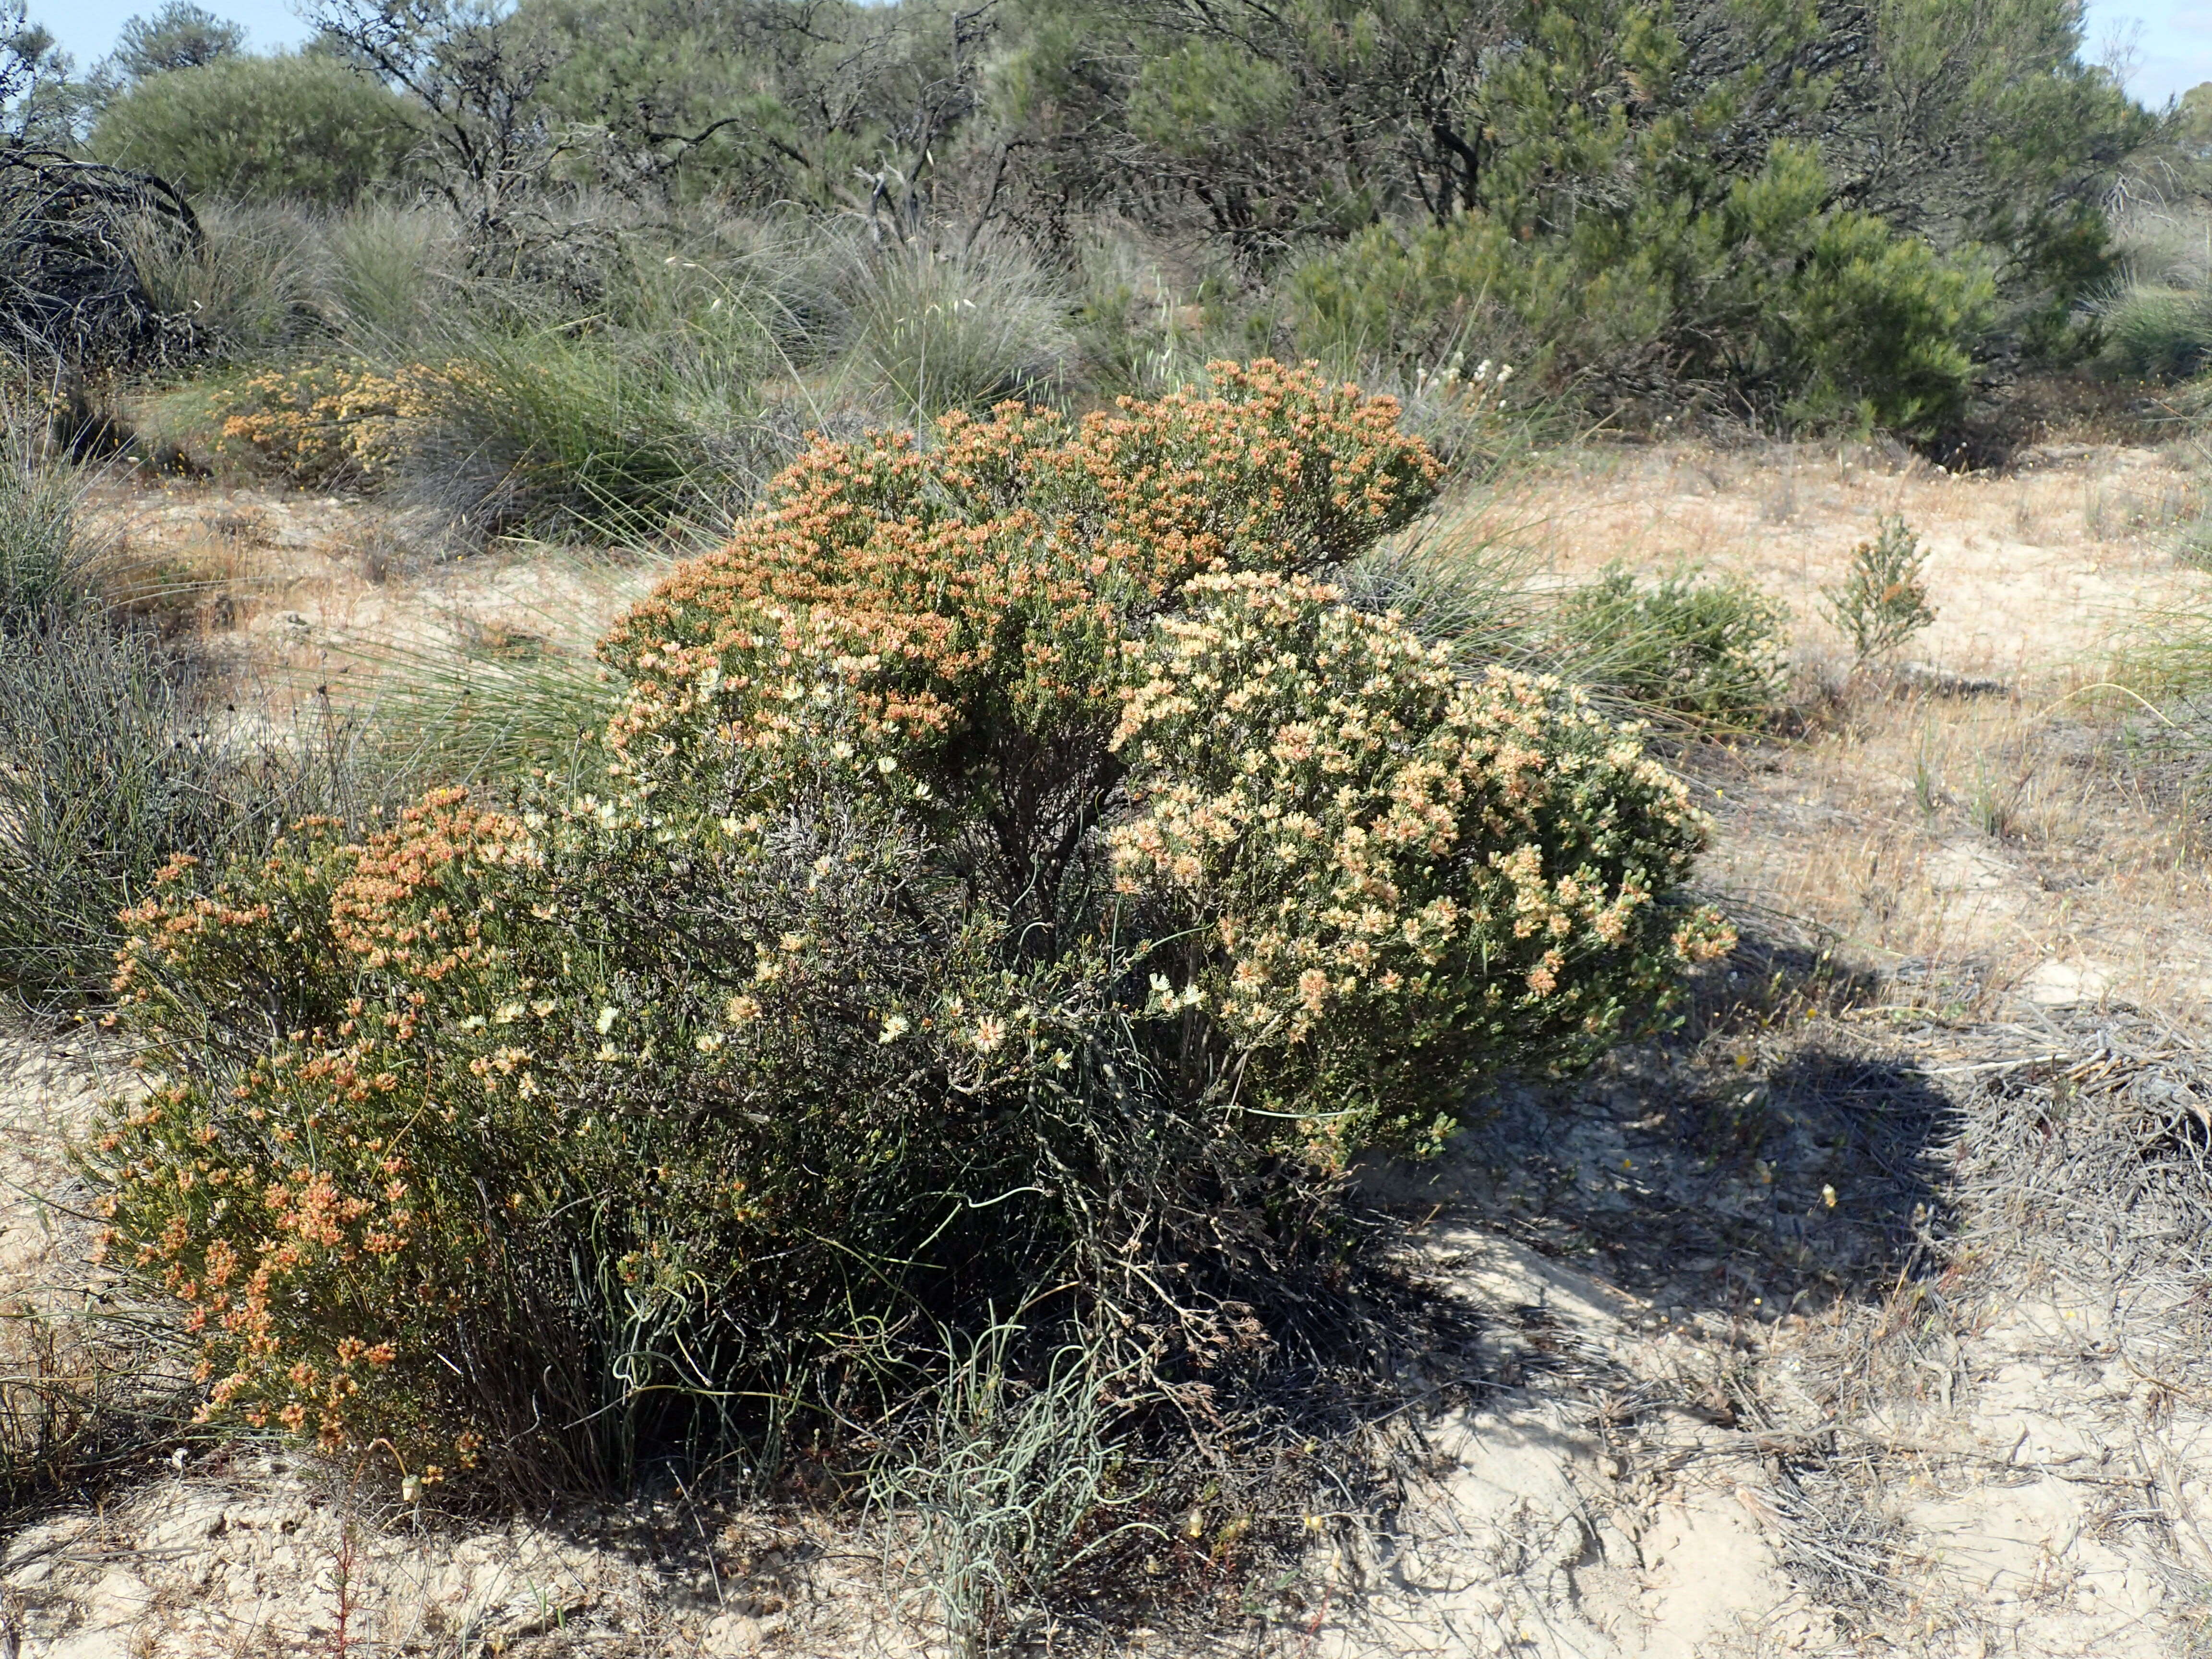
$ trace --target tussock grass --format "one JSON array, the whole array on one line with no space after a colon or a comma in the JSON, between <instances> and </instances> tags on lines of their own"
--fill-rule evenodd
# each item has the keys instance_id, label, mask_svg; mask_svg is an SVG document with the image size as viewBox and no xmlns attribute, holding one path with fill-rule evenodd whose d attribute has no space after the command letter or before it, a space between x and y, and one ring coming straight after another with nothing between
<instances>
[{"instance_id":1,"label":"tussock grass","mask_svg":"<svg viewBox=\"0 0 2212 1659\"><path fill-rule=\"evenodd\" d=\"M859 252L840 295L846 313L842 327L845 376L858 386L861 398L917 426L953 408L980 410L1006 398L1054 402L1066 386L1075 342L1066 323L1071 303L1016 246L992 241L956 249L919 238Z\"/></svg>"},{"instance_id":2,"label":"tussock grass","mask_svg":"<svg viewBox=\"0 0 2212 1659\"><path fill-rule=\"evenodd\" d=\"M15 636L82 611L90 601L104 549L97 539L79 532L76 508L82 486L68 471L42 464L38 446L21 416L0 422L0 636Z\"/></svg>"},{"instance_id":3,"label":"tussock grass","mask_svg":"<svg viewBox=\"0 0 2212 1659\"><path fill-rule=\"evenodd\" d=\"M1468 539L1413 536L1370 556L1346 574L1346 592L1363 608L1400 612L1426 641L1446 650L1458 672L1471 676L1492 665L1553 675L1585 688L1620 715L1679 733L1727 734L1770 727L1787 712L1790 687L1785 658L1787 613L1747 583L1684 568L1647 583L1617 568L1592 582L1562 589L1542 585L1539 556L1508 535Z\"/></svg>"},{"instance_id":4,"label":"tussock grass","mask_svg":"<svg viewBox=\"0 0 2212 1659\"><path fill-rule=\"evenodd\" d=\"M126 251L155 308L186 324L197 349L220 361L250 361L294 349L330 331L323 302L327 294L327 264L318 223L297 209L277 205L216 204L201 210L204 240L196 244L179 239L165 222L143 218L130 227Z\"/></svg>"},{"instance_id":5,"label":"tussock grass","mask_svg":"<svg viewBox=\"0 0 2212 1659\"><path fill-rule=\"evenodd\" d=\"M94 612L52 620L0 641L0 985L33 1003L95 995L108 978L122 935L117 914L148 896L155 873L177 853L219 862L262 845L289 820L335 809L349 817L355 784L347 732L311 726L278 738L228 734L210 728L193 693L190 656L146 632Z\"/></svg>"},{"instance_id":6,"label":"tussock grass","mask_svg":"<svg viewBox=\"0 0 2212 1659\"><path fill-rule=\"evenodd\" d=\"M1000 1652L1030 1639L1062 1600L1062 1582L1094 1558L1170 1535L1157 1522L1141 1518L1146 1492L1127 1466L1132 1427L1127 1413L1107 1404L1116 1382L1130 1380L1133 1367L1115 1365L1096 1342L1063 1347L1027 1382L1014 1348L1024 1334L1020 1325L1001 1322L968 1340L948 1333L942 1376L866 1479L867 1503L892 1522L885 1539L908 1543L926 1589L925 1617L942 1628L953 1652L964 1656Z\"/></svg>"},{"instance_id":7,"label":"tussock grass","mask_svg":"<svg viewBox=\"0 0 2212 1659\"><path fill-rule=\"evenodd\" d=\"M434 346L427 414L411 423L398 471L403 499L482 532L650 541L683 520L723 526L798 441L799 433L775 416L729 360L720 340L609 337L569 324L517 329L468 319L444 328Z\"/></svg>"}]
</instances>

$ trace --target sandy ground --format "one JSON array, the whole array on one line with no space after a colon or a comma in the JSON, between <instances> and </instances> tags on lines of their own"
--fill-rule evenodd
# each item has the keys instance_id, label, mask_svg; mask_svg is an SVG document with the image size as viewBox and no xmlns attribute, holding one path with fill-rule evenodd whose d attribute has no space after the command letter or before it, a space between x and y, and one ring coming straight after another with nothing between
<instances>
[{"instance_id":1,"label":"sandy ground","mask_svg":"<svg viewBox=\"0 0 2212 1659\"><path fill-rule=\"evenodd\" d=\"M1902 514L1929 544L1936 623L1912 651L1936 669L2001 683L1978 696L1858 688L1793 740L1680 756L1717 823L1703 882L1738 917L1745 945L1702 982L1683 1029L1553 1094L1501 1098L1435 1164L1374 1172L1371 1190L1417 1223L1408 1248L1438 1288L1479 1312L1483 1336L1441 1410L1398 1426L1422 1451L1390 1525L1335 1516L1317 1535L1306 1610L1283 1622L1227 1626L1212 1650L1308 1656L2201 1655L2212 1645L2212 1068L2195 1046L2212 1003L2212 932L2195 799L2181 769L2129 752L2104 697L2110 645L2153 610L2202 602L2186 541L2205 504L2192 455L2110 447L2044 451L2011 474L1955 476L1874 449L1713 452L1686 447L1579 452L1441 526L1442 537L1511 538L1560 580L1608 564L1698 562L1751 575L1790 605L1807 675L1839 677L1838 647L1814 599L1886 514ZM272 1447L192 1445L99 1505L35 1515L0 1541L0 1655L916 1653L933 1650L927 1610L874 1540L802 1516L732 1514L667 1492L616 1510L459 1522L368 1497L349 1474ZM364 675L362 642L480 651L523 634L568 649L651 573L514 551L438 564L358 502L246 490L114 488L104 507L137 562L190 573L147 599L259 665ZM100 1293L58 1147L89 1100L129 1074L88 1036L19 1029L0 1039L8 1195L0 1208L0 1301L55 1310ZM1164 1653L1178 1644L1138 1631L1108 1647Z\"/></svg>"},{"instance_id":2,"label":"sandy ground","mask_svg":"<svg viewBox=\"0 0 2212 1659\"><path fill-rule=\"evenodd\" d=\"M1855 545L1876 535L1885 516L1902 516L1929 550L1928 583L1937 620L1911 647L1912 654L1954 674L2001 678L2033 690L2062 691L2100 672L2100 650L2142 610L2203 591L2200 574L2176 561L2177 547L2209 504L2197 458L2188 451L2078 446L2027 451L2012 471L1949 473L1901 450L1866 447L1779 446L1739 451L1662 446L1585 448L1534 471L1448 522L1442 539L1499 539L1526 549L1559 579L1584 575L1616 562L1650 570L1697 564L1752 577L1790 607L1801 650L1816 659L1834 655L1841 641L1820 615L1818 591L1841 575Z\"/></svg>"}]
</instances>

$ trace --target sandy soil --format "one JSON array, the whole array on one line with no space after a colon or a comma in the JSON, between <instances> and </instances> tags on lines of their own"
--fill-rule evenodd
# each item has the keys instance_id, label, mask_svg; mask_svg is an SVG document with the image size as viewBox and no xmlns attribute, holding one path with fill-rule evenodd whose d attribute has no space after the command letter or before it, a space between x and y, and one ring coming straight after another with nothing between
<instances>
[{"instance_id":1,"label":"sandy soil","mask_svg":"<svg viewBox=\"0 0 2212 1659\"><path fill-rule=\"evenodd\" d=\"M1616 561L1647 569L1700 564L1753 577L1791 608L1801 648L1815 659L1831 656L1841 642L1820 613L1818 590L1840 576L1854 546L1876 534L1885 516L1901 515L1929 550L1928 582L1937 620L1912 646L1913 654L1955 674L2005 678L2031 693L2062 693L2081 677L2098 678L2100 648L2142 610L2203 592L2203 578L2176 560L2182 527L2203 514L2208 501L2196 458L2187 452L2084 445L2027 452L2012 471L1951 473L1893 448L1792 446L1717 452L1694 446L1579 449L1453 517L1443 538L1499 538L1528 550L1559 579L1584 575Z\"/></svg>"},{"instance_id":2,"label":"sandy soil","mask_svg":"<svg viewBox=\"0 0 2212 1659\"><path fill-rule=\"evenodd\" d=\"M1437 1163L1372 1172L1371 1191L1417 1221L1409 1248L1436 1284L1481 1316L1447 1409L1399 1426L1423 1452L1389 1526L1335 1516L1317 1533L1309 1609L1285 1622L1224 1629L1218 1650L1309 1656L2198 1655L2212 1651L2212 1066L2195 1045L2212 1005L2212 929L2197 814L2179 769L2129 752L2097 685L2112 640L2157 608L2202 602L2207 582L2183 555L2204 497L2190 455L2111 447L2045 451L2012 474L1953 477L1896 453L1673 447L1586 451L1554 462L1438 533L1514 538L1562 580L1611 562L1697 562L1749 574L1791 606L1808 676L1841 672L1813 597L1886 514L1900 513L1929 542L1937 622L1914 651L1937 669L2002 683L1985 696L1857 690L1796 740L1682 755L1718 826L1703 881L1739 917L1744 946L1700 984L1684 1028L1554 1093L1498 1099ZM70 1657L263 1653L884 1654L931 1651L926 1609L882 1544L801 1516L735 1514L660 1492L620 1510L458 1522L367 1497L348 1474L267 1447L192 1445L103 1504L35 1516L0 1542L0 1652ZM257 662L353 673L362 641L465 650L520 632L570 647L651 573L514 552L437 564L359 503L236 489L116 488L105 507L136 559L197 573L157 603ZM121 1057L77 1034L19 1030L0 1040L0 1145L12 1194L0 1207L0 1301L55 1308L100 1289L58 1146L97 1091L128 1085ZM1142 1631L1116 1639L1125 1652L1176 1646Z\"/></svg>"}]
</instances>

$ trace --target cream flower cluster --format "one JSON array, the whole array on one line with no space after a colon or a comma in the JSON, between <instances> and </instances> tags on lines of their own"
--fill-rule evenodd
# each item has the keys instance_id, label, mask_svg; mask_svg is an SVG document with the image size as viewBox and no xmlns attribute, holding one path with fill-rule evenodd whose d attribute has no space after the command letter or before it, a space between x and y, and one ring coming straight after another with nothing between
<instances>
[{"instance_id":1,"label":"cream flower cluster","mask_svg":"<svg viewBox=\"0 0 2212 1659\"><path fill-rule=\"evenodd\" d=\"M1115 743L1131 765L1137 812L1110 832L1111 859L1125 895L1166 889L1212 936L1209 995L1237 1044L1285 1047L1325 1039L1333 1024L1361 1018L1417 1018L1424 1004L1500 1026L1603 1024L1629 976L1715 950L1725 932L1707 918L1680 927L1654 915L1654 896L1679 884L1702 841L1703 826L1681 784L1642 752L1638 741L1557 682L1497 670L1468 684L1398 620L1357 611L1328 586L1304 578L1252 574L1198 578L1181 614L1161 621L1147 641Z\"/></svg>"}]
</instances>

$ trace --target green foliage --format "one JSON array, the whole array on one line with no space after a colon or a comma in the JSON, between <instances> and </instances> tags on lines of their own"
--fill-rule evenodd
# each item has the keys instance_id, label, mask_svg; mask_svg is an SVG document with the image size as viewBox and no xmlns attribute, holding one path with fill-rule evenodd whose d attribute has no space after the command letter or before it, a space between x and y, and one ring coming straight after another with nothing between
<instances>
[{"instance_id":1,"label":"green foliage","mask_svg":"<svg viewBox=\"0 0 2212 1659\"><path fill-rule=\"evenodd\" d=\"M393 476L404 496L484 533L529 533L607 540L652 539L679 520L724 525L797 442L791 422L779 423L761 395L757 375L765 339L740 308L676 331L583 331L514 319L455 317L431 331L432 362L398 371L415 396L394 436Z\"/></svg>"},{"instance_id":2,"label":"green foliage","mask_svg":"<svg viewBox=\"0 0 2212 1659\"><path fill-rule=\"evenodd\" d=\"M1808 151L1781 146L1758 175L1734 181L1716 207L1700 210L1694 197L1632 198L1615 211L1584 210L1565 234L1523 238L1504 217L1477 210L1406 233L1380 225L1298 270L1291 283L1295 321L1303 344L1338 362L1383 358L1435 368L1472 340L1505 349L1551 379L1675 396L1677 387L1731 386L1804 419L1857 419L1911 434L1936 429L1962 410L1973 365L1967 348L1990 317L1990 286L1984 274L1942 260L1926 246L1862 213L1824 208L1831 181Z\"/></svg>"},{"instance_id":3,"label":"green foliage","mask_svg":"<svg viewBox=\"0 0 2212 1659\"><path fill-rule=\"evenodd\" d=\"M226 56L195 67L165 70L138 82L103 109L91 137L91 152L103 162L154 173L192 193L339 204L398 177L417 137L409 107L399 97L343 63L322 55L289 54L268 57Z\"/></svg>"},{"instance_id":4,"label":"green foliage","mask_svg":"<svg viewBox=\"0 0 2212 1659\"><path fill-rule=\"evenodd\" d=\"M1786 705L1786 611L1745 581L1728 577L1707 578L1686 568L1646 586L1617 567L1590 585L1569 592L1557 614L1565 647L1563 671L1581 683L1624 698L1638 709L1708 726L1742 729L1769 724Z\"/></svg>"},{"instance_id":5,"label":"green foliage","mask_svg":"<svg viewBox=\"0 0 2212 1659\"><path fill-rule=\"evenodd\" d=\"M1893 654L1907 639L1936 620L1922 580L1928 554L1901 517L1885 518L1875 539L1857 544L1844 580L1821 591L1822 610L1851 643L1859 665Z\"/></svg>"},{"instance_id":6,"label":"green foliage","mask_svg":"<svg viewBox=\"0 0 2212 1659\"><path fill-rule=\"evenodd\" d=\"M122 25L112 60L113 67L129 79L138 80L167 71L199 67L238 53L245 37L244 28L188 0L167 0L149 15L133 15Z\"/></svg>"},{"instance_id":7,"label":"green foliage","mask_svg":"<svg viewBox=\"0 0 2212 1659\"><path fill-rule=\"evenodd\" d=\"M453 288L462 257L451 217L429 210L367 204L319 225L284 209L228 209L214 215L205 249L154 267L165 297L205 292L208 339L241 342L233 356L255 356L243 343L281 329L295 349L254 371L216 375L147 399L141 431L210 465L269 474L313 486L381 489L484 534L532 532L607 539L656 537L678 518L725 525L822 410L791 384L800 362L827 356L837 306L826 274L816 295L804 295L805 246L784 266L776 240L661 258L659 239L636 233L611 239L567 269L574 285L474 277ZM276 266L265 286L250 280L263 249ZM771 394L799 400L787 413Z\"/></svg>"},{"instance_id":8,"label":"green foliage","mask_svg":"<svg viewBox=\"0 0 2212 1659\"><path fill-rule=\"evenodd\" d=\"M1787 279L1771 291L1776 309L1766 333L1775 374L1791 388L1786 412L1803 421L1851 420L1911 436L1940 432L1962 415L1974 366L1968 347L1989 321L1994 287L1984 273L1943 261L1926 242L1899 235L1872 216L1842 212L1815 221L1810 246Z\"/></svg>"},{"instance_id":9,"label":"green foliage","mask_svg":"<svg viewBox=\"0 0 2212 1659\"><path fill-rule=\"evenodd\" d=\"M1501 1064L1572 1064L1718 933L1670 903L1702 833L1680 787L1569 691L1506 674L1462 683L1396 623L1352 611L1310 575L1357 556L1426 501L1436 468L1382 403L1265 364L1216 367L1216 390L1073 422L1036 410L945 420L926 452L899 437L816 445L722 552L684 566L605 641L620 698L601 743L512 813L442 792L360 844L309 824L273 857L172 872L137 924L117 988L159 1077L147 1103L118 1108L88 1156L125 1261L182 1300L210 1379L209 1413L393 1455L428 1480L477 1462L514 1486L621 1485L642 1455L750 1447L878 1414L872 1379L911 1378L1006 1325L1070 1333L1091 1383L1229 1378L1268 1361L1271 1309L1340 1253L1326 1242L1331 1173L1369 1144L1431 1140L1475 1077ZM1102 1498L1019 1449L1082 1405L1047 1358L1044 1401L989 1431L952 1429L945 1449L978 1473L960 1525L1042 1528L1034 1559L1066 1559Z\"/></svg>"}]
</instances>

